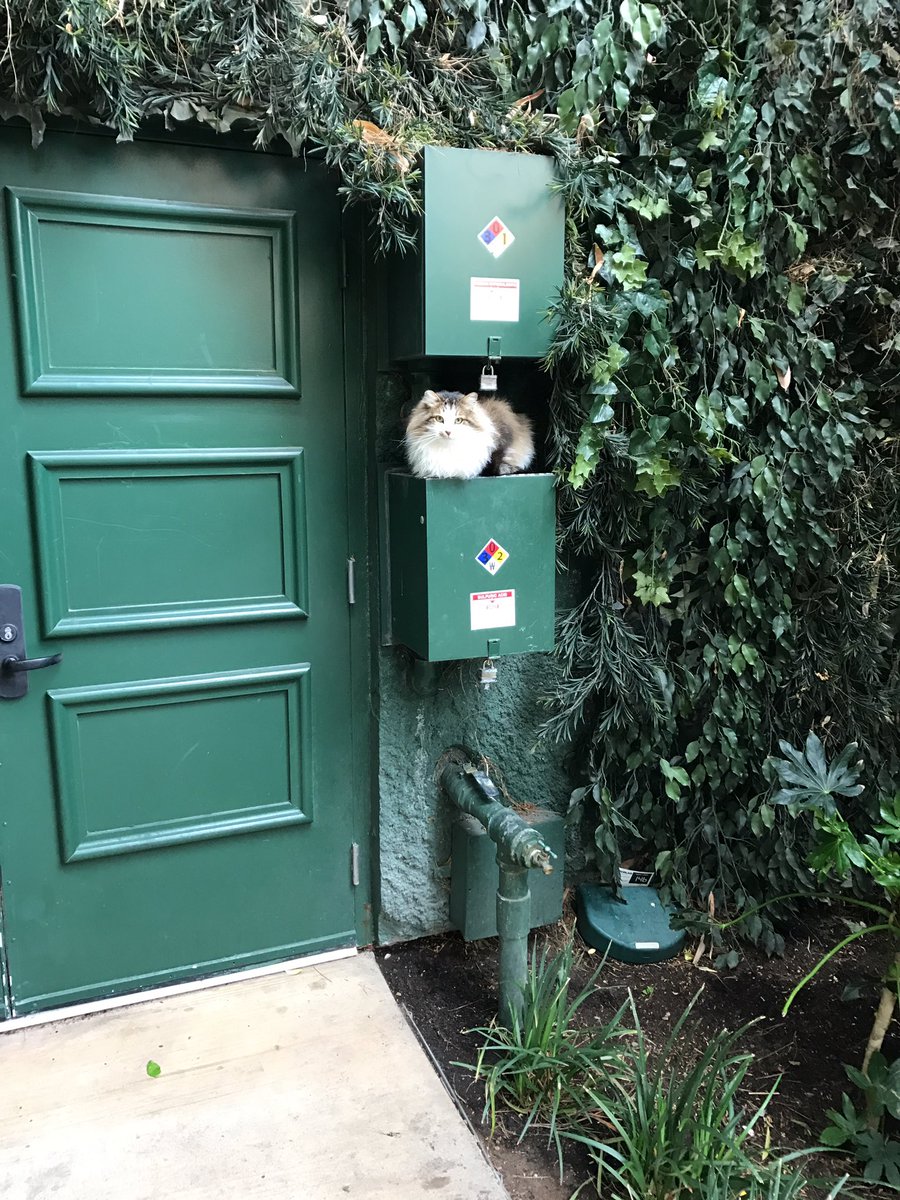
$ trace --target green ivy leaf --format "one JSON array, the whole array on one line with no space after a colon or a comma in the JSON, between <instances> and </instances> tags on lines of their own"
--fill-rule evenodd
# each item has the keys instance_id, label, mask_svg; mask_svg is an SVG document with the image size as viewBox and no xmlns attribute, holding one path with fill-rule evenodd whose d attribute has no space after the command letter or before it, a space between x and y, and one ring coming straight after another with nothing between
<instances>
[{"instance_id":1,"label":"green ivy leaf","mask_svg":"<svg viewBox=\"0 0 900 1200\"><path fill-rule=\"evenodd\" d=\"M724 144L719 134L711 130L707 130L703 134L700 140L698 148L701 152L712 148L719 148Z\"/></svg>"},{"instance_id":2,"label":"green ivy leaf","mask_svg":"<svg viewBox=\"0 0 900 1200\"><path fill-rule=\"evenodd\" d=\"M796 283L791 283L789 287L787 301L787 306L792 315L799 316L803 310L805 302L805 289Z\"/></svg>"},{"instance_id":3,"label":"green ivy leaf","mask_svg":"<svg viewBox=\"0 0 900 1200\"><path fill-rule=\"evenodd\" d=\"M620 110L625 109L629 103L630 93L628 86L623 80L617 78L613 82L613 94L616 107Z\"/></svg>"},{"instance_id":4,"label":"green ivy leaf","mask_svg":"<svg viewBox=\"0 0 900 1200\"><path fill-rule=\"evenodd\" d=\"M697 101L702 107L712 110L714 116L721 116L727 102L729 87L727 79L711 74L705 77L698 86L696 95Z\"/></svg>"}]
</instances>

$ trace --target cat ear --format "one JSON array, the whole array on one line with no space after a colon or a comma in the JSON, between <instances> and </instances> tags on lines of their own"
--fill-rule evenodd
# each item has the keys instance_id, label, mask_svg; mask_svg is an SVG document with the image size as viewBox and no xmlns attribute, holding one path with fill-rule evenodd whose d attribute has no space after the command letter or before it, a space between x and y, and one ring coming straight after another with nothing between
<instances>
[{"instance_id":1,"label":"cat ear","mask_svg":"<svg viewBox=\"0 0 900 1200\"><path fill-rule=\"evenodd\" d=\"M426 390L422 397L422 403L423 403L430 407L435 406L441 406L442 404L441 398L432 390Z\"/></svg>"},{"instance_id":2,"label":"cat ear","mask_svg":"<svg viewBox=\"0 0 900 1200\"><path fill-rule=\"evenodd\" d=\"M463 397L463 402L470 404L479 404L479 394L476 392L470 392Z\"/></svg>"}]
</instances>

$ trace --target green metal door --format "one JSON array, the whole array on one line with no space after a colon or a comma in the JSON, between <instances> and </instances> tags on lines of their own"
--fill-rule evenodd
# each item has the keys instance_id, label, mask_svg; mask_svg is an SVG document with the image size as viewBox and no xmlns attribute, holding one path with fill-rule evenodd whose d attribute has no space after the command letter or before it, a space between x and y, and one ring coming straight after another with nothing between
<instances>
[{"instance_id":1,"label":"green metal door","mask_svg":"<svg viewBox=\"0 0 900 1200\"><path fill-rule=\"evenodd\" d=\"M120 147L98 136L55 134L36 153L16 131L0 136L3 253L8 268L0 298L0 582L21 586L28 657L62 652L61 664L30 673L27 697L0 701L0 861L7 1014L18 1014L355 943L351 876L351 703L347 590L348 514L343 385L339 208L325 173L285 159L228 149L146 143Z\"/></svg>"}]
</instances>

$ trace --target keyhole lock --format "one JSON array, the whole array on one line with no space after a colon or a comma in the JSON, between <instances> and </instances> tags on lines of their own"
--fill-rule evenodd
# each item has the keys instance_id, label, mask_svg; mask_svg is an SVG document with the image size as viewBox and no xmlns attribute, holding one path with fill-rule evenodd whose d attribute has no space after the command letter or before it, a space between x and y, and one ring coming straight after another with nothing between
<instances>
[{"instance_id":1,"label":"keyhole lock","mask_svg":"<svg viewBox=\"0 0 900 1200\"><path fill-rule=\"evenodd\" d=\"M27 694L29 676L31 672L56 665L63 658L60 653L34 658L27 657L21 588L17 585L0 584L0 700L22 700Z\"/></svg>"}]
</instances>

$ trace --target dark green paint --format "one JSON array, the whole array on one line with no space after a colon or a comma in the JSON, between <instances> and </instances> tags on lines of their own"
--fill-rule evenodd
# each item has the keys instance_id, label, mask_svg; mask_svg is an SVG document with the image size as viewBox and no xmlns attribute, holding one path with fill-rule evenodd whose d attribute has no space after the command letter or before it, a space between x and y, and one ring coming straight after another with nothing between
<instances>
[{"instance_id":1,"label":"dark green paint","mask_svg":"<svg viewBox=\"0 0 900 1200\"><path fill-rule=\"evenodd\" d=\"M362 687L350 679L351 614L347 604L348 498L360 490L348 480L344 419L339 204L325 173L276 157L148 142L122 148L96 136L50 135L37 153L15 132L0 142L2 177L17 193L4 207L8 285L0 293L0 500L4 516L3 577L23 587L30 655L62 651L63 663L33 677L28 698L0 706L1 861L6 952L17 1014L354 942L358 900L349 882L350 841L367 841L352 823L363 807L353 772L366 740L353 734L354 702ZM43 304L50 283L69 298L63 331L58 295ZM127 279L111 279L126 243ZM68 255L63 211L72 217L71 264ZM26 210L38 225L22 238ZM259 291L269 255L269 294ZM92 283L84 273L99 263L103 269Z\"/></svg>"},{"instance_id":2,"label":"dark green paint","mask_svg":"<svg viewBox=\"0 0 900 1200\"><path fill-rule=\"evenodd\" d=\"M373 422L373 397L370 329L375 323L367 307L368 241L363 215L358 211L343 214L344 329L343 360L347 438L348 545L355 562L355 602L350 626L351 692L351 781L350 796L359 851L359 885L354 890L357 937L360 945L372 944L376 935L375 899L379 888L378 766L374 716L377 709L374 650L378 643L378 603L373 603L370 563L377 560L377 505L371 502L375 473L372 468L370 438Z\"/></svg>"},{"instance_id":3,"label":"dark green paint","mask_svg":"<svg viewBox=\"0 0 900 1200\"><path fill-rule=\"evenodd\" d=\"M499 946L499 985L498 1022L509 1029L522 1024L524 1006L524 995L528 977L528 938L531 926L531 898L529 884L530 870L509 861L507 857L498 852L499 880L496 900Z\"/></svg>"},{"instance_id":4,"label":"dark green paint","mask_svg":"<svg viewBox=\"0 0 900 1200\"><path fill-rule=\"evenodd\" d=\"M546 742L535 745L537 730L547 715L541 701L551 684L556 666L550 654L524 654L500 660L498 684L486 692L477 684L481 660L463 660L440 665L436 689L429 695L417 695L410 686L410 653L399 647L383 647L377 655L374 695L378 755L379 903L378 940L383 944L447 930L453 806L438 794L434 779L436 763L448 746L463 744L497 764L515 801L565 812L574 785L566 768L566 747ZM370 397L374 396L375 446L382 466L403 469L403 407L426 386L456 387L459 364L448 364L448 372L412 381L412 387L397 373L385 371L369 376ZM501 385L514 403L535 418L540 446L541 412L546 408L546 379L519 363L507 363L501 369ZM373 307L371 329L389 308L386 286ZM378 516L384 516L384 481L378 477ZM379 361L387 363L386 336ZM559 592L566 586L567 576L560 576Z\"/></svg>"},{"instance_id":5,"label":"dark green paint","mask_svg":"<svg viewBox=\"0 0 900 1200\"><path fill-rule=\"evenodd\" d=\"M58 799L63 857L67 862L311 821L313 817L310 670L308 663L279 668L147 681L132 685L109 685L48 691L55 752L55 789ZM131 777L142 781L131 793L127 825L123 825L122 780ZM173 763L178 765L178 787L172 787Z\"/></svg>"},{"instance_id":6,"label":"dark green paint","mask_svg":"<svg viewBox=\"0 0 900 1200\"><path fill-rule=\"evenodd\" d=\"M393 473L387 475L390 573L390 615L391 639L430 661L492 657L549 650L554 645L555 503L554 477L547 475L517 475L460 480L424 480ZM497 592L514 592L513 602L504 601L504 614L514 610L514 624L472 629L479 621L471 615L484 603L471 598ZM478 555L492 538L509 555L493 575L476 560Z\"/></svg>"},{"instance_id":7,"label":"dark green paint","mask_svg":"<svg viewBox=\"0 0 900 1200\"><path fill-rule=\"evenodd\" d=\"M553 870L550 850L538 829L521 813L504 801L499 789L487 773L470 762L462 762L456 757L441 768L439 779L441 789L461 811L470 814L482 823L496 850L499 879L496 895L496 917L499 942L499 1022L509 1028L522 1017L524 992L527 983L528 937L532 924L532 909L529 877L537 866L549 874Z\"/></svg>"},{"instance_id":8,"label":"dark green paint","mask_svg":"<svg viewBox=\"0 0 900 1200\"><path fill-rule=\"evenodd\" d=\"M564 214L561 199L550 190L554 177L553 160L546 156L427 146L424 153L423 233L420 249L396 263L390 305L392 354L397 359L452 356L485 357L489 338L499 339L498 357L541 358L549 346L553 328L545 316L563 283ZM517 280L519 285L519 320L471 320L471 279ZM497 216L512 231L515 241L496 259L478 238L481 231Z\"/></svg>"},{"instance_id":9,"label":"dark green paint","mask_svg":"<svg viewBox=\"0 0 900 1200\"><path fill-rule=\"evenodd\" d=\"M472 816L461 815L453 822L451 838L451 873L449 915L451 924L460 931L466 941L497 936L496 896L499 880L496 848L482 825ZM565 848L565 825L561 815L538 809L527 811L527 821L538 831L555 856L553 874L547 875L533 869L528 877L531 899L530 922L532 928L552 923L561 918L564 886Z\"/></svg>"}]
</instances>

